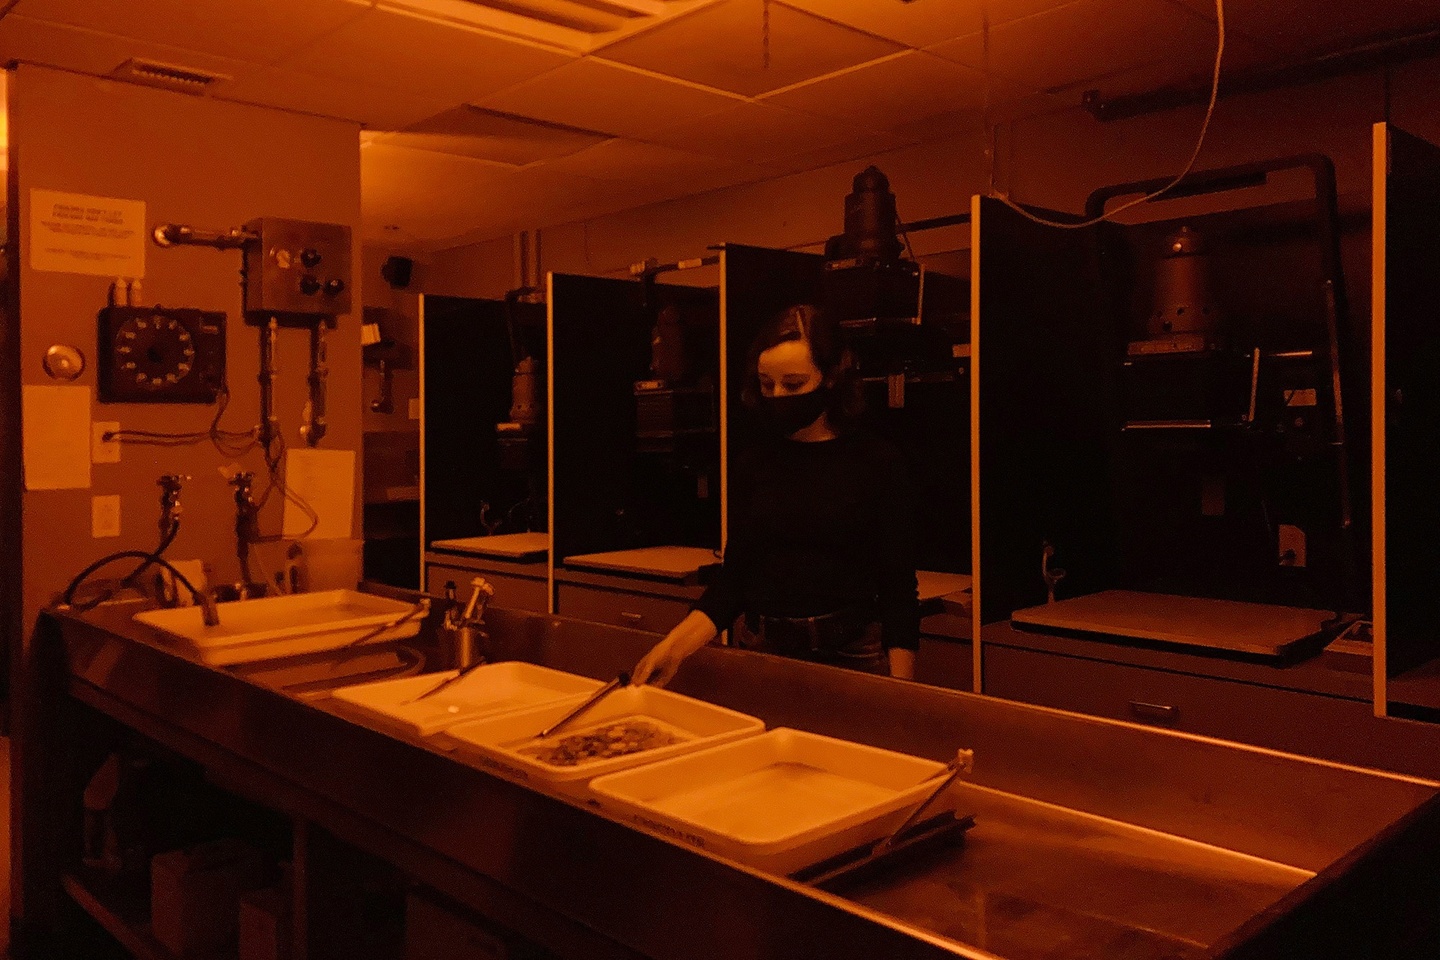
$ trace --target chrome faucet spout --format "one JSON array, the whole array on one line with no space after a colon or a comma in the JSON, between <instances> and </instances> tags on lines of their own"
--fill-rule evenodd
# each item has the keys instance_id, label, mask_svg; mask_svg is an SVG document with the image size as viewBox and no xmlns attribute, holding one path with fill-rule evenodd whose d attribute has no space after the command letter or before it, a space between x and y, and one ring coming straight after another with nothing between
<instances>
[{"instance_id":1,"label":"chrome faucet spout","mask_svg":"<svg viewBox=\"0 0 1440 960\"><path fill-rule=\"evenodd\" d=\"M217 602L212 592L202 591L195 597L201 608L203 624L209 627L219 626L220 621Z\"/></svg>"}]
</instances>

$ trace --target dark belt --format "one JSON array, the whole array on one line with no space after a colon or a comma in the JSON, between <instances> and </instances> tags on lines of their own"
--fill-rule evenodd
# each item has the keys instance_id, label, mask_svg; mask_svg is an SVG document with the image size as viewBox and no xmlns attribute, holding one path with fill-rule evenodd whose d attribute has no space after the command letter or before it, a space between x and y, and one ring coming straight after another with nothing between
<instances>
[{"instance_id":1,"label":"dark belt","mask_svg":"<svg viewBox=\"0 0 1440 960\"><path fill-rule=\"evenodd\" d=\"M766 644L781 649L819 651L837 651L851 644L866 627L877 619L876 613L871 607L855 606L830 613L802 618L780 617L748 612L745 619L747 628Z\"/></svg>"}]
</instances>

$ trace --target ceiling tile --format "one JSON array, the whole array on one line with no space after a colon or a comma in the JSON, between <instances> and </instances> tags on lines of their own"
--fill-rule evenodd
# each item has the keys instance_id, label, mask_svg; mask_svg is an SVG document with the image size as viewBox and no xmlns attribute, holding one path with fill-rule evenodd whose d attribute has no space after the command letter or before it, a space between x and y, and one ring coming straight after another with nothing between
<instances>
[{"instance_id":1,"label":"ceiling tile","mask_svg":"<svg viewBox=\"0 0 1440 960\"><path fill-rule=\"evenodd\" d=\"M361 150L362 219L367 237L397 236L409 242L440 244L466 233L498 235L542 223L569 219L568 210L605 193L604 185L573 175L555 175L539 169L515 170L462 157L401 147L384 143L372 143Z\"/></svg>"},{"instance_id":2,"label":"ceiling tile","mask_svg":"<svg viewBox=\"0 0 1440 960\"><path fill-rule=\"evenodd\" d=\"M446 100L451 104L471 102L572 61L571 56L518 41L506 40L458 25L431 20L391 10L371 9L318 41L283 59L281 65L303 73L375 85L385 85Z\"/></svg>"},{"instance_id":3,"label":"ceiling tile","mask_svg":"<svg viewBox=\"0 0 1440 960\"><path fill-rule=\"evenodd\" d=\"M618 184L647 185L662 181L669 182L704 184L709 183L729 172L737 172L740 163L658 145L618 138L609 140L565 157L545 162L545 168L555 173L575 174L595 180ZM698 185L696 190L708 188Z\"/></svg>"},{"instance_id":4,"label":"ceiling tile","mask_svg":"<svg viewBox=\"0 0 1440 960\"><path fill-rule=\"evenodd\" d=\"M1163 0L1079 0L1073 3L992 28L989 33L988 69L1036 90L1059 89L1163 60L1187 69L1214 59L1216 38L1213 26ZM973 34L926 48L931 53L973 67L983 67L987 61L982 34Z\"/></svg>"},{"instance_id":5,"label":"ceiling tile","mask_svg":"<svg viewBox=\"0 0 1440 960\"><path fill-rule=\"evenodd\" d=\"M604 58L723 90L751 96L818 77L899 51L899 45L767 0L727 0L603 49Z\"/></svg>"},{"instance_id":6,"label":"ceiling tile","mask_svg":"<svg viewBox=\"0 0 1440 960\"><path fill-rule=\"evenodd\" d=\"M306 75L280 68L243 65L235 73L233 79L217 86L213 95L218 98L355 121L373 130L396 130L452 107L452 102L392 88Z\"/></svg>"},{"instance_id":7,"label":"ceiling tile","mask_svg":"<svg viewBox=\"0 0 1440 960\"><path fill-rule=\"evenodd\" d=\"M442 152L494 162L520 166L571 154L605 141L606 135L514 116L465 105L461 105L405 127L402 131L386 135L383 141L398 146Z\"/></svg>"},{"instance_id":8,"label":"ceiling tile","mask_svg":"<svg viewBox=\"0 0 1440 960\"><path fill-rule=\"evenodd\" d=\"M1063 5L1073 0L968 0L920 0L916 2L880 2L876 0L776 0L785 4L911 47L920 48L982 30L982 10L987 13L992 26Z\"/></svg>"},{"instance_id":9,"label":"ceiling tile","mask_svg":"<svg viewBox=\"0 0 1440 960\"><path fill-rule=\"evenodd\" d=\"M766 103L849 121L874 129L895 130L941 114L964 110L980 111L986 103L985 76L980 70L918 51L907 51L899 56L784 91L765 98ZM988 92L992 106L1017 99L1028 93L1009 80L992 77Z\"/></svg>"},{"instance_id":10,"label":"ceiling tile","mask_svg":"<svg viewBox=\"0 0 1440 960\"><path fill-rule=\"evenodd\" d=\"M679 124L645 137L649 141L713 156L747 162L757 163L863 140L877 132L842 121L805 114L757 102L748 102L736 105L702 119Z\"/></svg>"},{"instance_id":11,"label":"ceiling tile","mask_svg":"<svg viewBox=\"0 0 1440 960\"><path fill-rule=\"evenodd\" d=\"M737 104L739 98L706 90L588 56L498 94L476 102L476 106L626 137L636 137L673 123L696 119Z\"/></svg>"},{"instance_id":12,"label":"ceiling tile","mask_svg":"<svg viewBox=\"0 0 1440 960\"><path fill-rule=\"evenodd\" d=\"M902 136L892 133L873 134L838 146L824 147L768 161L764 164L772 176L783 175L824 168L854 161L867 160L920 142L920 138Z\"/></svg>"},{"instance_id":13,"label":"ceiling tile","mask_svg":"<svg viewBox=\"0 0 1440 960\"><path fill-rule=\"evenodd\" d=\"M92 0L21 0L16 9L21 15L237 60L271 63L363 14L369 0L227 0L218 3L207 0L124 0L120 2L96 2Z\"/></svg>"},{"instance_id":14,"label":"ceiling tile","mask_svg":"<svg viewBox=\"0 0 1440 960\"><path fill-rule=\"evenodd\" d=\"M1369 0L1347 3L1321 3L1314 0L1225 0L1226 29L1260 42L1287 56L1327 52L1378 36L1440 26L1440 9L1433 0ZM1216 9L1214 0L1172 0L1213 21Z\"/></svg>"},{"instance_id":15,"label":"ceiling tile","mask_svg":"<svg viewBox=\"0 0 1440 960\"><path fill-rule=\"evenodd\" d=\"M130 58L143 58L222 75L232 76L247 65L234 61L162 45L10 14L0 20L0 62L14 60L46 65L83 73L105 76ZM218 90L227 84L218 82L213 89Z\"/></svg>"}]
</instances>

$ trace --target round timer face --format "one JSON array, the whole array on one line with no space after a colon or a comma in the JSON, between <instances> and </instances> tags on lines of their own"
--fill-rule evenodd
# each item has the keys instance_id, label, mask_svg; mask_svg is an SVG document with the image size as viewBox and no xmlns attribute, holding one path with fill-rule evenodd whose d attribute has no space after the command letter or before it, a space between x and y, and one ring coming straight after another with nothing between
<instances>
[{"instance_id":1,"label":"round timer face","mask_svg":"<svg viewBox=\"0 0 1440 960\"><path fill-rule=\"evenodd\" d=\"M178 382L187 376L194 367L195 349L192 336L183 324L172 318L151 315L130 318L120 325L115 334L115 356L120 380L132 380L141 388L156 389Z\"/></svg>"}]
</instances>

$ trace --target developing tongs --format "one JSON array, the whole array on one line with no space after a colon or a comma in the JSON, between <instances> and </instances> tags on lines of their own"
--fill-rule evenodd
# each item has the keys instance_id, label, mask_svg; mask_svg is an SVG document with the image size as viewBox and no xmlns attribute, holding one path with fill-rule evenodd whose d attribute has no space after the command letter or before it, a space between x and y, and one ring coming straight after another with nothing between
<instances>
[{"instance_id":1,"label":"developing tongs","mask_svg":"<svg viewBox=\"0 0 1440 960\"><path fill-rule=\"evenodd\" d=\"M630 681L630 676L628 672L621 672L618 677L598 689L594 694L556 722L540 732L536 735L536 739L544 739L552 736L558 731L571 723L596 705L607 696L616 690L629 685Z\"/></svg>"},{"instance_id":2,"label":"developing tongs","mask_svg":"<svg viewBox=\"0 0 1440 960\"><path fill-rule=\"evenodd\" d=\"M487 662L484 658L479 658L473 663L461 669L453 676L439 682L428 689L404 702L402 706L408 705L430 697L450 687L466 677L473 671ZM493 596L493 589L477 577L474 589L464 610L456 622L462 624L473 623L474 614L482 593ZM455 607L452 607L446 614L447 624L452 621Z\"/></svg>"},{"instance_id":3,"label":"developing tongs","mask_svg":"<svg viewBox=\"0 0 1440 960\"><path fill-rule=\"evenodd\" d=\"M944 770L937 772L934 777L945 777L938 785L897 829L877 843L873 849L872 854L880 854L895 844L945 790L963 773L972 772L974 767L974 751L967 749L960 749Z\"/></svg>"}]
</instances>

